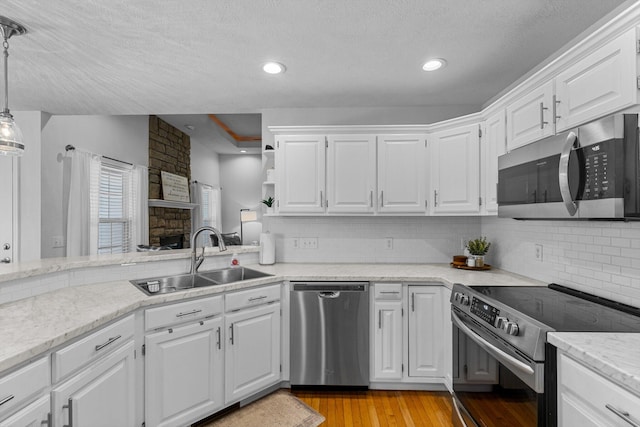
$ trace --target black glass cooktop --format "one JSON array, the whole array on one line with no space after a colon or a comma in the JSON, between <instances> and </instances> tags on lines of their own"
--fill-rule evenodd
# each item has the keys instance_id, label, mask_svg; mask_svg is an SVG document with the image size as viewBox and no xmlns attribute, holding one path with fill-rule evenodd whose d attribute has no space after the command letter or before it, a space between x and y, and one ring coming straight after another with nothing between
<instances>
[{"instance_id":1,"label":"black glass cooktop","mask_svg":"<svg viewBox=\"0 0 640 427\"><path fill-rule=\"evenodd\" d=\"M552 284L548 287L470 286L473 290L489 298L484 302L491 304L491 299L502 303L558 331L567 332L640 332L640 309L611 301L606 299L576 291L562 286Z\"/></svg>"}]
</instances>

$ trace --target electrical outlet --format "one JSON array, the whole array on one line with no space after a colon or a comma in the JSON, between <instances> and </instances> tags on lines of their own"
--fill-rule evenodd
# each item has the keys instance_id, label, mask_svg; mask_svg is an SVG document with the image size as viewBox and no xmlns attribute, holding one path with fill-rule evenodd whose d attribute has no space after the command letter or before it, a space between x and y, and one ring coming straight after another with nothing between
<instances>
[{"instance_id":1,"label":"electrical outlet","mask_svg":"<svg viewBox=\"0 0 640 427\"><path fill-rule=\"evenodd\" d=\"M299 248L299 240L298 238L294 238L293 240L292 238L293 244L293 248Z\"/></svg>"},{"instance_id":2,"label":"electrical outlet","mask_svg":"<svg viewBox=\"0 0 640 427\"><path fill-rule=\"evenodd\" d=\"M535 244L535 259L538 261L542 261L543 257L543 245L539 244Z\"/></svg>"},{"instance_id":3,"label":"electrical outlet","mask_svg":"<svg viewBox=\"0 0 640 427\"><path fill-rule=\"evenodd\" d=\"M389 237L387 238L385 238L385 249L389 250L393 249L393 238Z\"/></svg>"},{"instance_id":4,"label":"electrical outlet","mask_svg":"<svg viewBox=\"0 0 640 427\"><path fill-rule=\"evenodd\" d=\"M318 239L316 238L300 238L299 241L299 247L303 249L317 249L318 247Z\"/></svg>"},{"instance_id":5,"label":"electrical outlet","mask_svg":"<svg viewBox=\"0 0 640 427\"><path fill-rule=\"evenodd\" d=\"M50 239L50 244L51 248L61 248L65 246L65 240L63 236L52 236Z\"/></svg>"},{"instance_id":6,"label":"electrical outlet","mask_svg":"<svg viewBox=\"0 0 640 427\"><path fill-rule=\"evenodd\" d=\"M464 238L461 238L460 243L460 249L464 251L464 250L466 247L466 242Z\"/></svg>"}]
</instances>

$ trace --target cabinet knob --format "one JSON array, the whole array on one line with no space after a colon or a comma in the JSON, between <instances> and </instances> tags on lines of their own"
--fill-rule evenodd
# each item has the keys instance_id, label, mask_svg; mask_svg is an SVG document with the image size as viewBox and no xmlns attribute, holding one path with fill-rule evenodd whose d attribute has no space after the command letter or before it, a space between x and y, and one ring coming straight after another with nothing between
<instances>
[{"instance_id":1,"label":"cabinet knob","mask_svg":"<svg viewBox=\"0 0 640 427\"><path fill-rule=\"evenodd\" d=\"M1 258L0 263L11 263L11 259L12 258L6 257L2 259Z\"/></svg>"}]
</instances>

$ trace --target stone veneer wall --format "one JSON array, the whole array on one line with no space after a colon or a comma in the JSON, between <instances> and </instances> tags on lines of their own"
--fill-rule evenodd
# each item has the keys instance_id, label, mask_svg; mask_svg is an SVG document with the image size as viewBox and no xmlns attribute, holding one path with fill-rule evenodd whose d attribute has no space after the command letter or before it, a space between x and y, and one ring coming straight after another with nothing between
<instances>
[{"instance_id":1,"label":"stone veneer wall","mask_svg":"<svg viewBox=\"0 0 640 427\"><path fill-rule=\"evenodd\" d=\"M149 199L162 199L161 171L167 172L186 177L191 183L190 156L191 145L189 136L152 114L149 118ZM183 244L185 248L189 247L189 241L191 230L191 211L184 209L149 207L149 235L150 245L160 245L160 237L173 236L183 234L184 238Z\"/></svg>"}]
</instances>

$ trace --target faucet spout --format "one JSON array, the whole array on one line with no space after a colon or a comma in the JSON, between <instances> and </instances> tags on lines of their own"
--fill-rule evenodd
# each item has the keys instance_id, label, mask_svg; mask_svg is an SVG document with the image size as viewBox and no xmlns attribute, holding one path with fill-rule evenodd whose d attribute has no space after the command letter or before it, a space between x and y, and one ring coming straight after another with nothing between
<instances>
[{"instance_id":1,"label":"faucet spout","mask_svg":"<svg viewBox=\"0 0 640 427\"><path fill-rule=\"evenodd\" d=\"M192 249L191 258L190 274L195 274L200 266L204 260L204 244L203 246L201 255L197 256L197 250L196 245L197 239L200 234L205 231L215 234L218 239L218 244L220 252L228 250L227 249L221 234L216 228L208 226L204 226L199 228L195 231L191 237L190 244Z\"/></svg>"}]
</instances>

